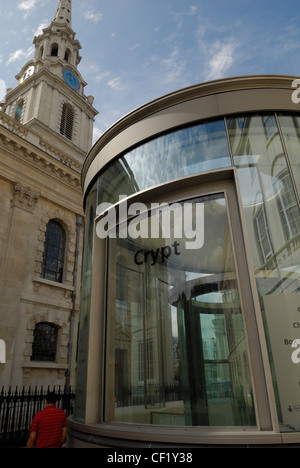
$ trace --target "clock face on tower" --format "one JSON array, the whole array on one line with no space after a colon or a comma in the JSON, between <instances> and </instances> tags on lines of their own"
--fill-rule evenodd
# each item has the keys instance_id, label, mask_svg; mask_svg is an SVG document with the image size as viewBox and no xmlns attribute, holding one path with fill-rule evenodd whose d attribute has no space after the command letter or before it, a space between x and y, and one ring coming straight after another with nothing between
<instances>
[{"instance_id":1,"label":"clock face on tower","mask_svg":"<svg viewBox=\"0 0 300 468\"><path fill-rule=\"evenodd\" d=\"M72 70L68 69L64 69L63 74L64 79L67 84L74 90L78 90L80 86L80 84L78 79Z\"/></svg>"},{"instance_id":2,"label":"clock face on tower","mask_svg":"<svg viewBox=\"0 0 300 468\"><path fill-rule=\"evenodd\" d=\"M22 76L20 80L20 83L22 83L34 73L34 66L31 66L27 68L27 69Z\"/></svg>"}]
</instances>

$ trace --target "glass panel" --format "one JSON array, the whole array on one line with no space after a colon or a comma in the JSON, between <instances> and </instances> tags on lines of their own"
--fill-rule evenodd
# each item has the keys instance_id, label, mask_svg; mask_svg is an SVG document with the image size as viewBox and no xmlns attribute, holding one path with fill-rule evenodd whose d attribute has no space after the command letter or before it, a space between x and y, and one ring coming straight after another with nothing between
<instances>
[{"instance_id":1,"label":"glass panel","mask_svg":"<svg viewBox=\"0 0 300 468\"><path fill-rule=\"evenodd\" d=\"M203 124L183 129L164 135L136 148L109 166L101 176L101 189L99 193L99 203L107 202L114 203L118 201L118 194L130 195L165 182L190 175L230 166L231 164L224 121L222 120Z\"/></svg>"},{"instance_id":2,"label":"glass panel","mask_svg":"<svg viewBox=\"0 0 300 468\"><path fill-rule=\"evenodd\" d=\"M284 141L287 151L292 170L296 185L296 187L300 187L300 159L299 155L300 141L300 117L295 115L291 116L283 115L279 115L278 117Z\"/></svg>"},{"instance_id":3,"label":"glass panel","mask_svg":"<svg viewBox=\"0 0 300 468\"><path fill-rule=\"evenodd\" d=\"M64 258L65 252L65 232L62 226L57 222L53 220L50 220L47 225L46 230L44 247L42 267L41 277L58 282L62 283L63 279Z\"/></svg>"},{"instance_id":4,"label":"glass panel","mask_svg":"<svg viewBox=\"0 0 300 468\"><path fill-rule=\"evenodd\" d=\"M228 119L229 135L234 159L239 179L249 240L256 279L263 315L277 401L279 419L283 431L300 430L299 418L300 406L299 377L292 359L293 350L292 344L294 340L300 338L296 325L299 321L300 261L300 214L274 115L250 116Z\"/></svg>"},{"instance_id":5,"label":"glass panel","mask_svg":"<svg viewBox=\"0 0 300 468\"><path fill-rule=\"evenodd\" d=\"M85 422L85 406L87 390L87 369L88 361L89 339L89 330L91 294L92 274L92 255L93 245L94 223L96 210L97 192L97 184L91 187L86 203L85 212L84 247L82 266L81 288L80 303L80 311L78 337L78 354L80 357L77 362L76 397L76 403L74 416L77 421Z\"/></svg>"},{"instance_id":6,"label":"glass panel","mask_svg":"<svg viewBox=\"0 0 300 468\"><path fill-rule=\"evenodd\" d=\"M118 237L109 239L108 262L106 385L105 420L149 424L199 426L251 426L256 425L243 320L241 310L225 195L220 194L201 198L185 203L168 206L159 214L151 210L144 217L140 215L119 228ZM186 225L191 220L196 239L199 234L197 242L191 244L191 232ZM164 229L167 218L170 228L169 236ZM184 227L181 237L178 229L180 223ZM149 232L151 226L151 237L144 234ZM191 214L191 219L187 219L187 213ZM185 211L187 204L190 210Z\"/></svg>"}]
</instances>

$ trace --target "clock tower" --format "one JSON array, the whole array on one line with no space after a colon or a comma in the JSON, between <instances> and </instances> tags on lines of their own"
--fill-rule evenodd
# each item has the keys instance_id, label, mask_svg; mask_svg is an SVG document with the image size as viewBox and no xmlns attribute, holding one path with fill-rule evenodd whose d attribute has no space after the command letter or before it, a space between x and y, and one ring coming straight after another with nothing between
<instances>
[{"instance_id":1,"label":"clock tower","mask_svg":"<svg viewBox=\"0 0 300 468\"><path fill-rule=\"evenodd\" d=\"M81 166L88 151L92 145L92 136L94 119L98 112L93 106L94 97L86 96L84 91L86 83L78 70L78 66L81 60L80 53L81 46L72 29L72 0L60 0L50 26L42 30L42 34L34 37L35 52L34 57L25 64L17 75L18 85L13 89L9 90L1 109L24 126L39 135L41 145L47 151L57 155L64 154L68 155L68 160L72 159L76 167Z\"/></svg>"}]
</instances>

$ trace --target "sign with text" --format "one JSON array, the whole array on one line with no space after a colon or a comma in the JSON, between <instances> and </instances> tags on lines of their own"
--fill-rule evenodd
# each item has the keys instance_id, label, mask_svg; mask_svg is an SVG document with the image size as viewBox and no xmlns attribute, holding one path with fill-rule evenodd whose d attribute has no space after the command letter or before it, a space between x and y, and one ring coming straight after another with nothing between
<instances>
[{"instance_id":1,"label":"sign with text","mask_svg":"<svg viewBox=\"0 0 300 468\"><path fill-rule=\"evenodd\" d=\"M296 294L264 296L264 303L274 364L276 375L278 388L283 420L284 425L300 424L300 296Z\"/></svg>"}]
</instances>

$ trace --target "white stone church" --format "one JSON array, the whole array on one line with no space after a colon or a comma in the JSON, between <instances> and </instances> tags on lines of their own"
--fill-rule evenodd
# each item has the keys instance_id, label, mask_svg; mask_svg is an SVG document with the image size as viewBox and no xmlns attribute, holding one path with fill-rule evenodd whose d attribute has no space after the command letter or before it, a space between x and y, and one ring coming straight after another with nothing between
<instances>
[{"instance_id":1,"label":"white stone church","mask_svg":"<svg viewBox=\"0 0 300 468\"><path fill-rule=\"evenodd\" d=\"M1 201L0 220L0 327L1 356L0 361L0 387L56 386L73 385L75 377L82 250L84 232L80 172L86 155L92 144L93 123L98 112L93 106L93 97L84 95L86 83L77 68L81 58L79 54L81 46L72 29L71 18L72 0L60 0L51 24L33 40L35 47L34 57L25 64L16 77L18 82L15 88L9 90L0 105L0 197Z\"/></svg>"}]
</instances>

